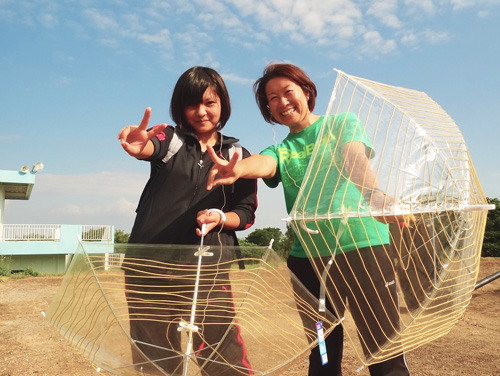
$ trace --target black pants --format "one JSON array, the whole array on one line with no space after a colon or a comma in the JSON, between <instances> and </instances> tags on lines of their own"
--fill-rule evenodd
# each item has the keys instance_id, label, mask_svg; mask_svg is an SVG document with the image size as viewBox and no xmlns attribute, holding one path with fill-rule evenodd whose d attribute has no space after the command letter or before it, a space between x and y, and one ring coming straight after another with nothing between
<instances>
[{"instance_id":1,"label":"black pants","mask_svg":"<svg viewBox=\"0 0 500 376\"><path fill-rule=\"evenodd\" d=\"M434 289L438 274L447 257L446 247L449 242L445 239L439 239L439 234L435 233L433 221L439 221L442 225L448 218L439 218L433 213L415 214L416 219L412 227L406 227L393 224L389 226L392 244L394 244L393 250L395 251L394 257L400 260L396 268L402 294L408 310L416 310L423 307L431 292ZM444 233L440 237L450 236Z\"/></svg>"},{"instance_id":2,"label":"black pants","mask_svg":"<svg viewBox=\"0 0 500 376\"><path fill-rule=\"evenodd\" d=\"M345 313L337 308L344 307L347 298L350 310L359 333L363 338L361 342L365 355L376 352L379 347L385 340L393 335L398 328L399 314L397 307L397 289L393 268L389 257L385 257L385 250L383 246L349 252L344 255L336 255L325 282L327 293L327 309L341 317ZM325 338L325 344L327 349L328 361L327 365L322 366L318 346L311 351L308 376L342 376L341 365L343 350L343 325L339 325ZM290 256L287 262L289 268L313 295L319 298L321 282L311 262L313 262L321 273L330 258L312 260ZM404 354L383 362L369 365L370 376L409 376ZM305 327L315 324L303 318ZM382 253L383 257L376 258L377 253ZM396 304L383 304L389 300Z\"/></svg>"},{"instance_id":3,"label":"black pants","mask_svg":"<svg viewBox=\"0 0 500 376\"><path fill-rule=\"evenodd\" d=\"M196 258L189 255L185 257L177 254L163 260L149 258L125 258L124 264L127 298L130 322L130 334L137 346L132 352L134 364L143 364L143 370L153 371L150 361L170 374L179 375L183 372L184 353L181 347L181 334L178 329L181 322L190 323L197 267ZM203 375L219 375L228 376L236 374L254 374L247 359L245 346L240 334L240 330L234 319L235 315L231 288L227 266L221 268L218 263L229 260L221 253L214 252L214 256L204 258L200 278L194 324L198 327L198 331L193 333L193 351Z\"/></svg>"}]
</instances>

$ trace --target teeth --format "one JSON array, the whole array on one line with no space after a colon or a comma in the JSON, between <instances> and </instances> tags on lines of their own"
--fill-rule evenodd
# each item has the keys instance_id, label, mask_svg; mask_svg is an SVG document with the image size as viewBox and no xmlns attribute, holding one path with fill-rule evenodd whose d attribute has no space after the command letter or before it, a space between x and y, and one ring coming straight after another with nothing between
<instances>
[{"instance_id":1,"label":"teeth","mask_svg":"<svg viewBox=\"0 0 500 376\"><path fill-rule=\"evenodd\" d=\"M294 112L295 111L293 107L292 109L291 109L287 111L282 113L283 116L286 116Z\"/></svg>"}]
</instances>

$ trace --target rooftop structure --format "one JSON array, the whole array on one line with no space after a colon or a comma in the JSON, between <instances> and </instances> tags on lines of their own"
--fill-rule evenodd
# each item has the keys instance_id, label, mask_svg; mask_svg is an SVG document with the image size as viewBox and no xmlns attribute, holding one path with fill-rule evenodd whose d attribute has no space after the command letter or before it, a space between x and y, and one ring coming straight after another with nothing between
<instances>
[{"instance_id":1,"label":"rooftop structure","mask_svg":"<svg viewBox=\"0 0 500 376\"><path fill-rule=\"evenodd\" d=\"M80 241L88 243L86 248L88 252L102 253L104 248L106 253L113 253L114 245L114 226L106 225L72 225L50 224L4 224L5 200L29 200L35 183L35 174L43 169L43 164L39 162L33 165L32 169L26 166L22 167L20 171L12 171L0 170L0 264L12 271L21 271L30 268L38 272L47 273L61 273L65 272Z\"/></svg>"}]
</instances>

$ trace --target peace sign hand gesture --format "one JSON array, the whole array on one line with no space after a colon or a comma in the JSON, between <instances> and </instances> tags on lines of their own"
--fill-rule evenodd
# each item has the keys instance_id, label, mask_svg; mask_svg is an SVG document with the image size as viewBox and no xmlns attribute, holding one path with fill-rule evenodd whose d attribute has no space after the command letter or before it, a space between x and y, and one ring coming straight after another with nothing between
<instances>
[{"instance_id":1,"label":"peace sign hand gesture","mask_svg":"<svg viewBox=\"0 0 500 376\"><path fill-rule=\"evenodd\" d=\"M147 132L147 129L151 114L151 109L149 106L145 111L143 118L139 126L135 125L130 125L125 127L119 132L118 137L123 148L129 155L139 159L144 159L152 155L154 148L150 140L165 129L167 125L164 123L155 127Z\"/></svg>"},{"instance_id":2,"label":"peace sign hand gesture","mask_svg":"<svg viewBox=\"0 0 500 376\"><path fill-rule=\"evenodd\" d=\"M240 175L235 167L238 160L239 155L236 151L229 162L219 157L214 150L212 146L208 145L207 147L207 151L213 162L214 166L209 173L207 184L207 190L211 190L214 186L221 185L229 185L233 183L238 179Z\"/></svg>"}]
</instances>

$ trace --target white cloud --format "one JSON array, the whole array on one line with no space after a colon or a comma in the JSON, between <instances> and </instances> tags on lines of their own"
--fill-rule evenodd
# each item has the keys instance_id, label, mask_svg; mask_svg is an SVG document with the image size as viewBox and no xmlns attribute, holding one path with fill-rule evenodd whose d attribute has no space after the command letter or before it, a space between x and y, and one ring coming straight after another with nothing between
<instances>
[{"instance_id":1,"label":"white cloud","mask_svg":"<svg viewBox=\"0 0 500 376\"><path fill-rule=\"evenodd\" d=\"M113 225L118 229L130 232L135 216L135 210L141 194L148 178L148 174L130 173L119 171L105 171L100 173L60 175L40 173L36 175L36 182L30 200L6 200L5 217L5 223L14 224L74 224L97 225ZM257 228L270 227L280 227L284 232L286 225L281 219L287 216L283 195L282 188L270 189L259 179L258 185L259 199L256 222L254 226L243 233L238 233L238 237L243 237Z\"/></svg>"},{"instance_id":2,"label":"white cloud","mask_svg":"<svg viewBox=\"0 0 500 376\"><path fill-rule=\"evenodd\" d=\"M437 10L437 6L435 5L433 0L404 0L404 4L408 9L410 12L415 13L419 13L422 11L426 14L430 15L434 14Z\"/></svg>"},{"instance_id":3,"label":"white cloud","mask_svg":"<svg viewBox=\"0 0 500 376\"><path fill-rule=\"evenodd\" d=\"M147 176L143 174L133 174L116 171L106 171L102 172L89 174L74 174L64 175L42 174L36 176L36 192L43 193L47 193L68 194L72 196L88 196L117 197L121 195L134 195L141 190L147 180Z\"/></svg>"},{"instance_id":4,"label":"white cloud","mask_svg":"<svg viewBox=\"0 0 500 376\"><path fill-rule=\"evenodd\" d=\"M467 8L473 7L478 2L475 0L450 0L450 2L452 5L453 6L453 10L461 10Z\"/></svg>"},{"instance_id":5,"label":"white cloud","mask_svg":"<svg viewBox=\"0 0 500 376\"><path fill-rule=\"evenodd\" d=\"M177 13L183 14L184 13L192 13L197 11L197 10L195 6L196 5L191 2L184 0L173 0L173 7ZM162 4L166 2L160 0L159 3Z\"/></svg>"},{"instance_id":6,"label":"white cloud","mask_svg":"<svg viewBox=\"0 0 500 376\"><path fill-rule=\"evenodd\" d=\"M73 79L69 77L63 76L59 76L61 77L58 77L48 84L49 87L56 88L63 88L71 85L73 81Z\"/></svg>"},{"instance_id":7,"label":"white cloud","mask_svg":"<svg viewBox=\"0 0 500 376\"><path fill-rule=\"evenodd\" d=\"M383 25L388 26L393 28L397 28L401 27L401 23L396 14L398 4L397 0L385 0L383 1L377 1L372 3L368 9L367 12L368 15L372 15L379 20Z\"/></svg>"},{"instance_id":8,"label":"white cloud","mask_svg":"<svg viewBox=\"0 0 500 376\"><path fill-rule=\"evenodd\" d=\"M147 44L155 44L171 49L172 45L171 39L170 38L170 34L169 30L165 29L161 29L158 33L154 34L150 34L142 33L136 34L136 38L141 41Z\"/></svg>"},{"instance_id":9,"label":"white cloud","mask_svg":"<svg viewBox=\"0 0 500 376\"><path fill-rule=\"evenodd\" d=\"M401 38L401 43L409 47L414 47L419 45L423 43L436 44L444 43L449 41L452 37L448 32L444 31L438 31L427 29L420 32L413 32L411 31L405 32Z\"/></svg>"},{"instance_id":10,"label":"white cloud","mask_svg":"<svg viewBox=\"0 0 500 376\"><path fill-rule=\"evenodd\" d=\"M147 12L117 14L116 16L112 13L91 8L85 10L84 14L86 19L90 21L91 25L100 30L104 35L97 39L105 46L116 48L128 45L127 40L135 40L147 45L154 45L160 47L155 50L164 58L169 59L171 56L173 45L169 29L164 27L165 19L161 14L151 9ZM161 5L155 3L162 9Z\"/></svg>"},{"instance_id":11,"label":"white cloud","mask_svg":"<svg viewBox=\"0 0 500 376\"><path fill-rule=\"evenodd\" d=\"M0 18L1 20L10 21L14 20L16 17L16 12L10 9L0 9Z\"/></svg>"},{"instance_id":12,"label":"white cloud","mask_svg":"<svg viewBox=\"0 0 500 376\"><path fill-rule=\"evenodd\" d=\"M129 42L138 42L153 53L157 53L170 62L173 57L182 61L184 65L201 64L218 67L221 49L242 47L247 53L263 47L272 51L276 48L329 48L339 54L356 47L357 52L367 53L371 56L394 52L399 46L415 47L422 43L445 43L451 39L447 32L431 31L429 25L437 14L443 15L451 9L457 11L474 7L483 7L476 12L478 17L485 17L491 7L498 5L498 0L377 0L366 2L351 0L240 0L150 0L146 6L140 6L131 1L115 1L103 4L93 1L87 1L64 8L55 1L26 2L4 2L5 6L0 11L0 18L9 22L23 22L29 25L35 25L34 19L51 29L69 28L80 36L93 39L110 48L132 49L136 47ZM357 48L368 42L377 43L371 48ZM79 17L65 17L64 11L73 13ZM395 39L401 42L401 46L396 44ZM98 36L92 36L97 30Z\"/></svg>"},{"instance_id":13,"label":"white cloud","mask_svg":"<svg viewBox=\"0 0 500 376\"><path fill-rule=\"evenodd\" d=\"M371 30L365 33L363 37L364 41L360 48L361 54L371 56L383 55L391 53L395 51L397 47L396 41L392 40L385 40L378 31Z\"/></svg>"},{"instance_id":14,"label":"white cloud","mask_svg":"<svg viewBox=\"0 0 500 376\"><path fill-rule=\"evenodd\" d=\"M93 23L94 26L100 29L107 30L115 30L119 28L118 23L110 16L104 14L95 8L93 8L84 10L84 16Z\"/></svg>"},{"instance_id":15,"label":"white cloud","mask_svg":"<svg viewBox=\"0 0 500 376\"><path fill-rule=\"evenodd\" d=\"M253 2L234 0L229 0L239 11L242 16L251 18L257 22L259 28L268 33L279 34L282 39L287 37L300 43L319 42L323 44L329 40L331 45L335 42L335 38L351 38L355 32L355 26L362 17L362 13L354 2L347 0L330 1L316 0L297 0L293 1L283 0L274 0L266 1L258 0Z\"/></svg>"},{"instance_id":16,"label":"white cloud","mask_svg":"<svg viewBox=\"0 0 500 376\"><path fill-rule=\"evenodd\" d=\"M156 52L169 60L174 56L183 58L185 64L219 65L217 49L223 44L253 50L276 43L291 47L296 46L320 47L324 48L334 46L337 52L363 44L367 39L376 38L378 54L391 53L397 47L395 38L405 29L402 46L415 46L422 42L441 43L448 40L442 32L431 34L422 27L426 21L441 10L451 7L456 10L487 3L479 0L446 0L438 2L434 0L378 0L370 2L357 2L352 0L193 0L188 2L181 0L170 1L154 0L149 2L147 7L140 7L130 2L115 2L113 6L83 7L83 19L102 34L93 38L104 45L113 48L127 47L132 39L146 46L153 45L160 47ZM49 2L43 5L36 4L24 7L24 12L17 11L16 16L37 17L47 27L57 28L62 20L59 8ZM12 18L11 12L4 11L3 18ZM88 31L80 28L79 35L86 36ZM363 49L373 57L374 49ZM387 27L396 31L387 35ZM486 9L477 15L484 16ZM381 34L388 40L382 41Z\"/></svg>"},{"instance_id":17,"label":"white cloud","mask_svg":"<svg viewBox=\"0 0 500 376\"><path fill-rule=\"evenodd\" d=\"M84 204L67 204L59 207L55 207L49 211L51 215L58 216L62 218L68 217L77 217L92 216L97 217L106 215L107 216L111 215L120 216L133 216L138 203L130 201L122 197L116 200L110 201L96 205Z\"/></svg>"},{"instance_id":18,"label":"white cloud","mask_svg":"<svg viewBox=\"0 0 500 376\"><path fill-rule=\"evenodd\" d=\"M21 140L22 139L22 135L20 134L8 134L0 133L0 143L9 143L13 142L17 140ZM7 128L6 127L5 125L5 128L3 126L2 129L3 129Z\"/></svg>"},{"instance_id":19,"label":"white cloud","mask_svg":"<svg viewBox=\"0 0 500 376\"><path fill-rule=\"evenodd\" d=\"M118 39L114 38L100 38L99 40L102 45L105 46L114 48L118 48L120 46L120 42Z\"/></svg>"},{"instance_id":20,"label":"white cloud","mask_svg":"<svg viewBox=\"0 0 500 376\"><path fill-rule=\"evenodd\" d=\"M255 81L255 79L246 78L235 75L237 74L231 73L221 73L222 78L227 82L233 82L247 86L251 87Z\"/></svg>"},{"instance_id":21,"label":"white cloud","mask_svg":"<svg viewBox=\"0 0 500 376\"><path fill-rule=\"evenodd\" d=\"M404 34L401 38L401 43L404 45L412 47L418 45L420 41L418 37L415 33L411 31L408 31L404 33Z\"/></svg>"},{"instance_id":22,"label":"white cloud","mask_svg":"<svg viewBox=\"0 0 500 376\"><path fill-rule=\"evenodd\" d=\"M141 31L141 32L145 30L145 23L142 16L138 14L125 14L121 16L121 18L126 26L126 28L130 30Z\"/></svg>"},{"instance_id":23,"label":"white cloud","mask_svg":"<svg viewBox=\"0 0 500 376\"><path fill-rule=\"evenodd\" d=\"M204 56L205 50L204 48L200 48L200 40L204 41L204 43L209 44L212 40L211 36L205 32L193 25L191 25L183 32L175 33L174 38L179 46L179 48L182 52L183 58L182 60L187 64L191 65L200 64L200 62L204 61L202 57ZM205 61L204 65L208 65Z\"/></svg>"},{"instance_id":24,"label":"white cloud","mask_svg":"<svg viewBox=\"0 0 500 376\"><path fill-rule=\"evenodd\" d=\"M118 171L87 174L55 175L40 173L36 175L36 182L29 201L6 200L5 223L20 224L24 223L28 224L37 223L113 225L117 228L123 229L129 232L135 216L135 210L143 188L148 178L147 174L134 174Z\"/></svg>"},{"instance_id":25,"label":"white cloud","mask_svg":"<svg viewBox=\"0 0 500 376\"><path fill-rule=\"evenodd\" d=\"M54 51L54 56L59 60L63 61L66 65L66 63L71 63L75 62L75 58L73 56L69 55L65 52L60 51L56 51L55 53Z\"/></svg>"},{"instance_id":26,"label":"white cloud","mask_svg":"<svg viewBox=\"0 0 500 376\"><path fill-rule=\"evenodd\" d=\"M46 14L41 14L38 19L39 19L39 21L44 27L48 28L53 29L57 27L59 23L57 18L53 14L49 14L45 13Z\"/></svg>"},{"instance_id":27,"label":"white cloud","mask_svg":"<svg viewBox=\"0 0 500 376\"><path fill-rule=\"evenodd\" d=\"M207 29L214 29L219 30L218 26L220 25L225 29L239 29L242 27L242 23L238 15L233 13L224 3L218 0L197 0L196 3L198 4L197 19L203 23Z\"/></svg>"},{"instance_id":28,"label":"white cloud","mask_svg":"<svg viewBox=\"0 0 500 376\"><path fill-rule=\"evenodd\" d=\"M428 29L426 29L421 33L426 41L432 44L437 44L444 43L450 40L452 36L448 33L444 31L436 31Z\"/></svg>"}]
</instances>

